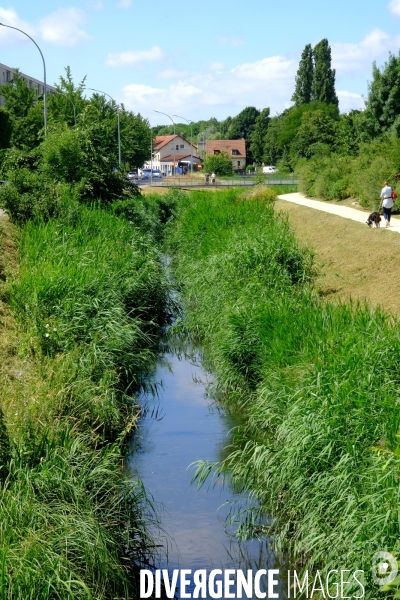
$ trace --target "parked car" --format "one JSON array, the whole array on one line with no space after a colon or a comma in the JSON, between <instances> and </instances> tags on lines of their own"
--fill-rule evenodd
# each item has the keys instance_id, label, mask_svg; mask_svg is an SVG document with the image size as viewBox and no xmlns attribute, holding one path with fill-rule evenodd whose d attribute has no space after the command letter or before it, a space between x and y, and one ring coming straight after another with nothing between
<instances>
[{"instance_id":1,"label":"parked car","mask_svg":"<svg viewBox=\"0 0 400 600\"><path fill-rule=\"evenodd\" d=\"M143 180L150 179L151 175L151 169L145 168L141 170L141 179Z\"/></svg>"},{"instance_id":2,"label":"parked car","mask_svg":"<svg viewBox=\"0 0 400 600\"><path fill-rule=\"evenodd\" d=\"M144 179L160 179L162 178L162 174L160 170L159 169L155 169L151 170L150 168L144 168L143 170L142 168L141 178Z\"/></svg>"},{"instance_id":3,"label":"parked car","mask_svg":"<svg viewBox=\"0 0 400 600\"><path fill-rule=\"evenodd\" d=\"M278 172L278 169L274 166L264 166L262 171L264 175L265 174L270 174Z\"/></svg>"},{"instance_id":4,"label":"parked car","mask_svg":"<svg viewBox=\"0 0 400 600\"><path fill-rule=\"evenodd\" d=\"M138 172L133 170L129 172L128 173L126 177L126 178L131 181L138 180Z\"/></svg>"}]
</instances>

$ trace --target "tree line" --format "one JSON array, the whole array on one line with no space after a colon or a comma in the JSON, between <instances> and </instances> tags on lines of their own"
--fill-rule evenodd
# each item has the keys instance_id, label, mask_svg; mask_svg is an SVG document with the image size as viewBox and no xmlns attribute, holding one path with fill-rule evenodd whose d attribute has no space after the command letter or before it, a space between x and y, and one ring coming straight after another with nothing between
<instances>
[{"instance_id":1,"label":"tree line","mask_svg":"<svg viewBox=\"0 0 400 600\"><path fill-rule=\"evenodd\" d=\"M47 94L48 132L65 130L65 128L74 126L74 106L76 114L76 127L100 155L107 156L111 167L118 166L117 126L118 116L118 108L115 102L107 100L102 94L96 92L89 98L85 97L85 78L76 86L73 81L70 68L66 67L65 76L60 77L59 83L55 86L56 92ZM6 150L12 148L27 152L39 147L44 138L43 119L43 95L39 94L35 88L28 88L26 80L15 70L12 82L0 85L0 93L4 98L4 105L0 109L0 158L5 155ZM151 132L148 120L128 110L121 104L120 108L121 148L122 158L128 167L141 167L149 154Z\"/></svg>"}]
</instances>

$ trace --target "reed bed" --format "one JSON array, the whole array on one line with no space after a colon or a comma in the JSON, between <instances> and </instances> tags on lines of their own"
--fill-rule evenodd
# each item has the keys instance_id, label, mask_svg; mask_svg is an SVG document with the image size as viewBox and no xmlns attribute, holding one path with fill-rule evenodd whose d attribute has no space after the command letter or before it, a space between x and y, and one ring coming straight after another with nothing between
<instances>
[{"instance_id":1,"label":"reed bed","mask_svg":"<svg viewBox=\"0 0 400 600\"><path fill-rule=\"evenodd\" d=\"M169 242L174 258L175 274L184 299L185 323L176 325L178 330L186 329L204 345L206 360L216 375L218 393L228 408L239 409L247 418L236 430L234 440L219 464L200 463L194 476L200 484L210 476L221 477L228 471L233 484L257 498L261 511L248 514L242 521L239 536L270 535L277 547L287 552L291 560L302 567L326 572L332 569L366 570L366 597L376 597L376 588L369 581L373 553L386 550L398 556L400 552L399 518L400 326L396 318L362 304L330 304L322 301L313 289L313 253L300 247L284 218L274 212L273 200L262 193L246 198L237 189L221 193L194 192L181 201Z\"/></svg>"},{"instance_id":2,"label":"reed bed","mask_svg":"<svg viewBox=\"0 0 400 600\"><path fill-rule=\"evenodd\" d=\"M13 352L13 361L5 377L1 394L0 445L1 472L0 513L1 599L116 599L139 597L136 585L137 570L152 556L153 543L147 532L149 523L156 517L139 481L126 480L124 473L125 438L135 424L139 411L135 399L136 392L145 385L147 373L154 368L160 331L169 318L168 286L153 236L145 232L145 228L104 210L82 206L70 202L56 219L28 221L18 233L19 268L0 290L16 319L15 336L18 342Z\"/></svg>"}]
</instances>

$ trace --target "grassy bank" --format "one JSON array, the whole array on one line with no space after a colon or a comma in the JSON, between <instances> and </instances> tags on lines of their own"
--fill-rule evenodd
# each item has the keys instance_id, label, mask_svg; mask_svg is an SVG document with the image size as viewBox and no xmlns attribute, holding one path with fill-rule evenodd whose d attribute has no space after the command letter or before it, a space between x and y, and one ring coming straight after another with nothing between
<instances>
[{"instance_id":1,"label":"grassy bank","mask_svg":"<svg viewBox=\"0 0 400 600\"><path fill-rule=\"evenodd\" d=\"M155 242L160 233L161 203L138 198L114 204L112 212L68 202L56 219L28 221L22 229L10 231L10 222L3 221L3 246L11 248L1 284L2 310L2 372L0 440L2 485L0 491L1 597L23 599L138 598L135 583L137 567L152 553L146 530L146 521L151 512L140 483L125 480L123 464L125 438L136 422L139 411L134 398L154 364L160 327L168 317L168 289ZM137 216L129 221L126 217L128 209ZM18 259L13 249L13 238L17 243Z\"/></svg>"},{"instance_id":2,"label":"grassy bank","mask_svg":"<svg viewBox=\"0 0 400 600\"><path fill-rule=\"evenodd\" d=\"M284 220L275 214L273 204L264 193L249 195L231 190L217 195L205 192L191 193L182 203L169 241L175 258L175 274L182 289L186 313L186 327L204 346L207 358L216 374L220 393L228 406L239 407L247 416L246 423L236 431L235 442L221 465L213 465L216 474L223 474L227 468L236 485L256 496L262 508L262 515L251 515L243 524L242 535L262 532L274 535L275 544L286 550L297 563L307 568L365 570L368 579L373 553L381 549L399 554L398 487L398 433L400 421L399 370L400 327L396 320L366 306L324 303L313 290L313 256L299 247ZM203 479L213 466L203 463L196 475ZM375 590L368 584L367 595L374 598ZM265 524L265 515L272 515L270 525Z\"/></svg>"}]
</instances>

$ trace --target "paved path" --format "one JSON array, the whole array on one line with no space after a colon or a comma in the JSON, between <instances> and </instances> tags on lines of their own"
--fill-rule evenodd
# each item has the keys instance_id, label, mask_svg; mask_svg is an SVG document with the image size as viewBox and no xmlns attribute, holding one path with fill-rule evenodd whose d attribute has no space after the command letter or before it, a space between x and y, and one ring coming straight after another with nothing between
<instances>
[{"instance_id":1,"label":"paved path","mask_svg":"<svg viewBox=\"0 0 400 600\"><path fill-rule=\"evenodd\" d=\"M336 205L327 202L309 199L299 193L292 193L277 196L279 199L325 212L339 216L365 224L369 213L368 211L365 212L345 206ZM382 219L381 226L389 231L400 233L400 218L392 218L390 228L385 228L385 224L383 218Z\"/></svg>"}]
</instances>

